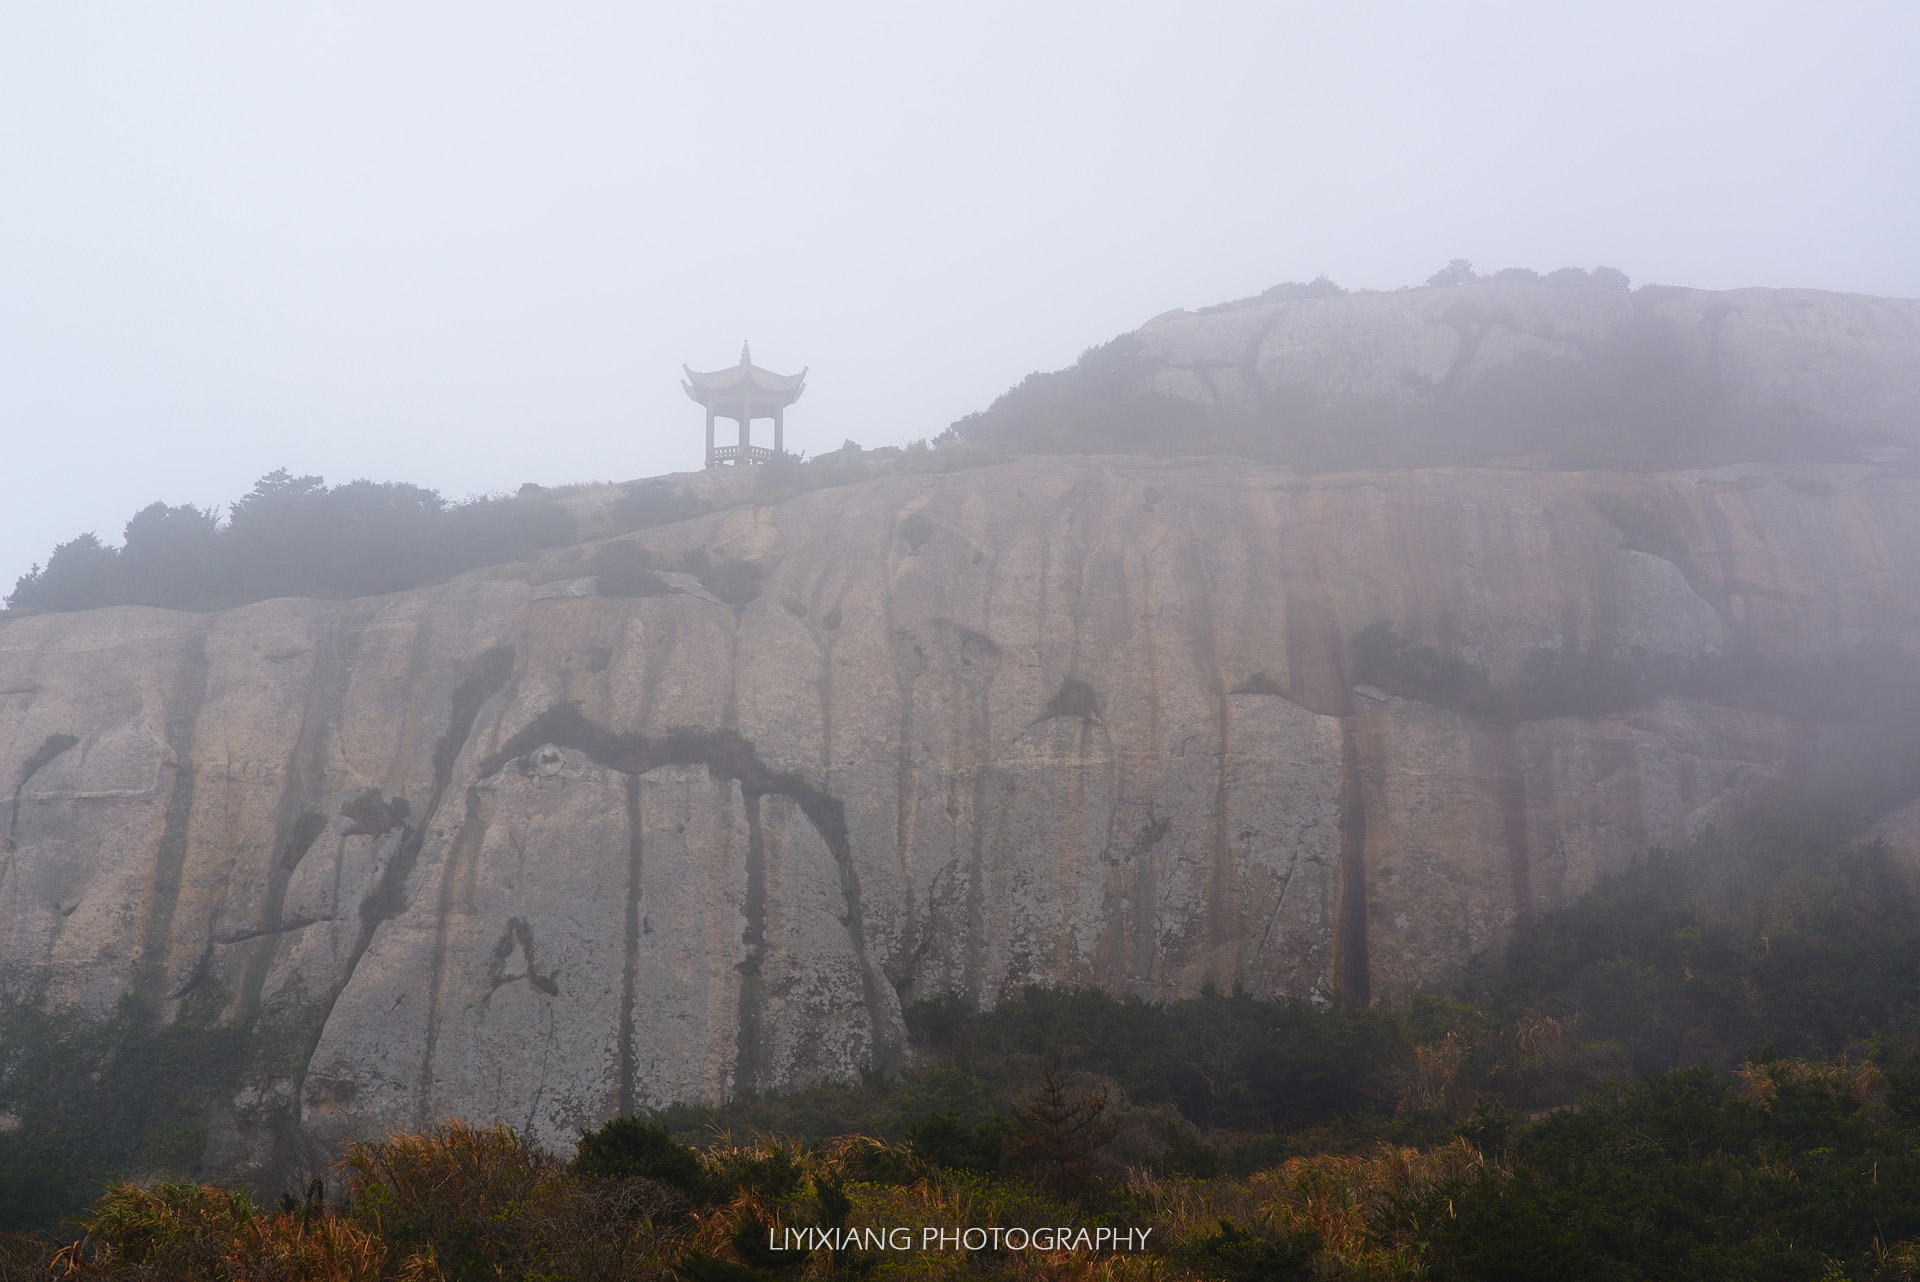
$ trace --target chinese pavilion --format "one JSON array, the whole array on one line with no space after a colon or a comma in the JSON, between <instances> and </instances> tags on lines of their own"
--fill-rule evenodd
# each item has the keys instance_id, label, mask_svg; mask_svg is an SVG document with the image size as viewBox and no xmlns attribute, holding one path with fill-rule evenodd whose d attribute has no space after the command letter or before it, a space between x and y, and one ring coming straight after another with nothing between
<instances>
[{"instance_id":1,"label":"chinese pavilion","mask_svg":"<svg viewBox=\"0 0 1920 1282\"><path fill-rule=\"evenodd\" d=\"M688 380L681 385L690 398L706 408L706 466L770 462L783 452L783 411L803 393L806 369L795 375L780 375L751 364L748 345L744 343L738 366L708 373L696 372L682 365ZM716 418L734 419L739 423L739 445L715 447L714 428ZM775 424L772 449L751 445L751 424L753 418L771 418Z\"/></svg>"}]
</instances>

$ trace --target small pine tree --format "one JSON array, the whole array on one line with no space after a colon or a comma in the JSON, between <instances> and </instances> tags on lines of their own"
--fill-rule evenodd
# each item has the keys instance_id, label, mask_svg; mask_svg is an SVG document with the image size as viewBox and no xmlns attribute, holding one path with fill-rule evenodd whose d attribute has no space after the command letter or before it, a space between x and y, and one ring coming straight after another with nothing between
<instances>
[{"instance_id":1,"label":"small pine tree","mask_svg":"<svg viewBox=\"0 0 1920 1282\"><path fill-rule=\"evenodd\" d=\"M1117 1133L1119 1123L1105 1115L1110 1096L1106 1086L1082 1096L1071 1096L1051 1065L1043 1070L1041 1079L1027 1105L1017 1112L1009 1155L1015 1164L1033 1171L1054 1188L1069 1193L1084 1187L1091 1180L1097 1153Z\"/></svg>"}]
</instances>

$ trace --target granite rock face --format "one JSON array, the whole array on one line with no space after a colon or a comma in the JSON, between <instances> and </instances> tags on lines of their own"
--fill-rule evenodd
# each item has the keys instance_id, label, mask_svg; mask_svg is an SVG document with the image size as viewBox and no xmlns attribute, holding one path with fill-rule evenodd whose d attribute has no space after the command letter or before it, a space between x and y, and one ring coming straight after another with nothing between
<instances>
[{"instance_id":1,"label":"granite rock face","mask_svg":"<svg viewBox=\"0 0 1920 1282\"><path fill-rule=\"evenodd\" d=\"M1261 301L1161 315L1137 331L1144 360L1142 389L1231 410L1251 410L1292 389L1322 401L1351 397L1417 401L1528 358L1579 362L1630 333L1671 343L1673 353L1741 407L1909 453L1920 444L1920 301L1799 289L1701 290L1659 286L1627 293L1594 285L1554 286L1519 281L1486 280L1450 287Z\"/></svg>"},{"instance_id":2,"label":"granite rock face","mask_svg":"<svg viewBox=\"0 0 1920 1282\"><path fill-rule=\"evenodd\" d=\"M1536 651L1628 647L1681 660L1732 647L1778 659L1816 659L1878 642L1920 652L1920 478L1876 466L1754 467L1640 476L1456 470L1304 476L1234 461L1049 458L922 478L899 475L628 535L670 565L691 549L761 567L759 595L737 607L691 589L627 598L595 595L580 548L423 590L344 602L279 599L206 616L127 606L0 625L0 980L10 992L97 1017L130 993L171 1019L189 1008L249 1028L242 1089L213 1130L212 1165L241 1173L283 1161L295 1141L323 1144L454 1115L508 1121L555 1148L618 1110L836 1079L904 1062L903 1003L955 992L984 1007L1034 982L1167 997L1238 983L1261 994L1355 990L1379 999L1442 983L1655 842L1679 843L1845 730L1677 695L1623 713L1494 724L1356 683L1351 636L1378 622L1511 679Z\"/></svg>"}]
</instances>

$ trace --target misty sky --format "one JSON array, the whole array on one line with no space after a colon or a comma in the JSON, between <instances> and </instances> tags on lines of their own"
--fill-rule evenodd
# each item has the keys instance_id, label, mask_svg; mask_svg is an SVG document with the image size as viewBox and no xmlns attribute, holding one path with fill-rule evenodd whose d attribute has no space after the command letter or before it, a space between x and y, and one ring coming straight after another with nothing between
<instances>
[{"instance_id":1,"label":"misty sky","mask_svg":"<svg viewBox=\"0 0 1920 1282\"><path fill-rule=\"evenodd\" d=\"M76 3L0 0L0 595L55 543L90 528L114 543L127 516L153 499L222 506L270 469L425 483L452 497L583 479L621 479L700 466L702 414L679 390L680 368L730 365L747 337L760 365L814 371L788 422L788 448L810 451L931 436L1023 377L1176 306L1199 306L1326 273L1347 287L1398 288L1463 255L1480 267L1615 264L1639 282L1793 285L1916 297L1920 285L1920 4L904 4Z\"/></svg>"}]
</instances>

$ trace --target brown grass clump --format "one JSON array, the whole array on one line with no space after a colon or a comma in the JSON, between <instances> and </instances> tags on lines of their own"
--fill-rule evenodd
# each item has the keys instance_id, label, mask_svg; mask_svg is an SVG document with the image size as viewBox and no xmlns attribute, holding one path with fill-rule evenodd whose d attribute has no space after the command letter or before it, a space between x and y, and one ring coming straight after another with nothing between
<instances>
[{"instance_id":1,"label":"brown grass clump","mask_svg":"<svg viewBox=\"0 0 1920 1282\"><path fill-rule=\"evenodd\" d=\"M9 1232L0 1232L0 1282L42 1282L50 1276L51 1262L57 1249L53 1243L29 1235Z\"/></svg>"},{"instance_id":2,"label":"brown grass clump","mask_svg":"<svg viewBox=\"0 0 1920 1282\"><path fill-rule=\"evenodd\" d=\"M342 1164L349 1176L350 1216L420 1263L421 1277L468 1276L475 1270L493 1270L502 1276L542 1276L614 1280L654 1275L671 1235L658 1223L675 1197L653 1181L584 1179L569 1172L558 1158L526 1145L507 1127L477 1128L455 1120L422 1133L349 1147Z\"/></svg>"},{"instance_id":3,"label":"brown grass clump","mask_svg":"<svg viewBox=\"0 0 1920 1282\"><path fill-rule=\"evenodd\" d=\"M1736 1071L1737 1094L1748 1103L1768 1112L1772 1109L1782 1089L1815 1091L1823 1094L1849 1097L1870 1110L1880 1110L1886 1095L1886 1082L1880 1070L1871 1060L1854 1061L1844 1057L1836 1062L1825 1063L1794 1059L1783 1059L1762 1063L1748 1062Z\"/></svg>"},{"instance_id":4,"label":"brown grass clump","mask_svg":"<svg viewBox=\"0 0 1920 1282\"><path fill-rule=\"evenodd\" d=\"M145 1189L124 1183L112 1187L79 1222L86 1238L60 1251L50 1263L51 1277L173 1280L207 1278L230 1282L411 1282L436 1276L414 1261L389 1270L389 1250L379 1236L337 1216L258 1212L245 1194L215 1185L164 1183Z\"/></svg>"},{"instance_id":5,"label":"brown grass clump","mask_svg":"<svg viewBox=\"0 0 1920 1282\"><path fill-rule=\"evenodd\" d=\"M1468 1085L1461 1072L1470 1048L1466 1038L1449 1031L1439 1042L1413 1045L1392 1084L1398 1088L1401 1109L1405 1111L1444 1111L1455 1116L1463 1116L1470 1110L1477 1093Z\"/></svg>"},{"instance_id":6,"label":"brown grass clump","mask_svg":"<svg viewBox=\"0 0 1920 1282\"><path fill-rule=\"evenodd\" d=\"M1251 1227L1279 1239L1314 1240L1320 1245L1316 1266L1320 1276L1350 1282L1417 1278L1423 1275L1423 1259L1412 1207L1421 1199L1446 1187L1495 1170L1473 1146L1458 1139L1429 1151L1383 1144L1361 1154L1300 1157L1241 1181L1161 1181L1141 1174L1132 1184L1133 1195L1167 1240L1201 1238L1223 1221Z\"/></svg>"},{"instance_id":7,"label":"brown grass clump","mask_svg":"<svg viewBox=\"0 0 1920 1282\"><path fill-rule=\"evenodd\" d=\"M147 1188L116 1185L78 1222L85 1236L55 1254L49 1265L53 1278L215 1282L429 1282L474 1277L622 1282L661 1278L679 1242L670 1220L676 1196L652 1180L581 1178L556 1158L525 1145L506 1127L478 1128L454 1121L428 1131L350 1147L342 1165L348 1176L348 1199L340 1208L313 1202L293 1210L263 1213L242 1193L222 1186L164 1183Z\"/></svg>"}]
</instances>

